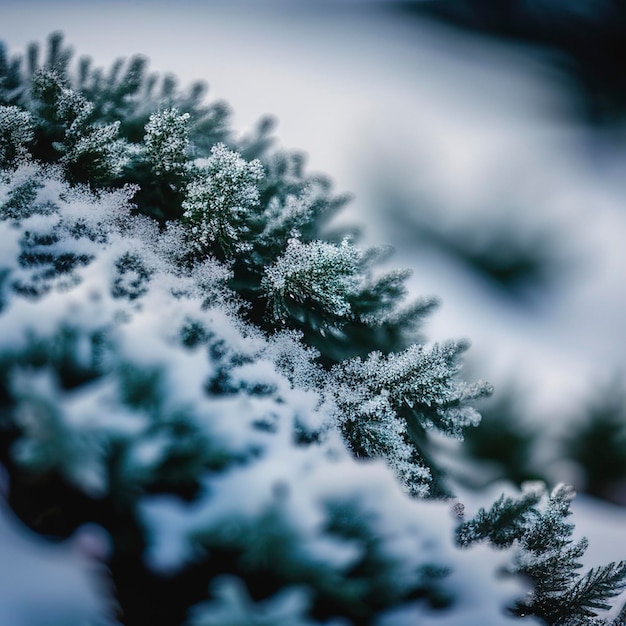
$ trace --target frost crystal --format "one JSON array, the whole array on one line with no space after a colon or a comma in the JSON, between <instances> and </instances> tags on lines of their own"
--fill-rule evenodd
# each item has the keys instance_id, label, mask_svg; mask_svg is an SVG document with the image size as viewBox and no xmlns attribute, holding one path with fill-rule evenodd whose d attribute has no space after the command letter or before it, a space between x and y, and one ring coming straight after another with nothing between
<instances>
[{"instance_id":1,"label":"frost crystal","mask_svg":"<svg viewBox=\"0 0 626 626\"><path fill-rule=\"evenodd\" d=\"M66 166L70 177L75 182L97 181L119 174L126 163L126 147L124 142L117 138L121 122L117 120L109 124L93 124L94 105L78 92L66 86L60 76L49 70L40 70L33 76L33 93L37 115L44 120L48 126L58 126L63 134L62 140L53 142L51 147L61 155L60 162Z\"/></svg>"},{"instance_id":2,"label":"frost crystal","mask_svg":"<svg viewBox=\"0 0 626 626\"><path fill-rule=\"evenodd\" d=\"M316 199L315 194L310 188L300 195L289 194L283 201L274 195L268 203L264 216L265 225L259 239L267 246L275 245L276 241L285 242L294 232L298 232L300 228L310 220L314 213L313 206Z\"/></svg>"},{"instance_id":3,"label":"frost crystal","mask_svg":"<svg viewBox=\"0 0 626 626\"><path fill-rule=\"evenodd\" d=\"M332 323L351 317L350 298L356 294L359 283L359 267L362 253L345 239L340 245L317 241L303 244L298 238L293 238L288 241L288 246L283 255L272 266L267 268L262 282L262 286L270 303L271 312L276 320L284 320L291 316L298 318L304 316L306 311L313 313L317 312L328 317L327 322ZM300 309L295 314L293 309Z\"/></svg>"},{"instance_id":4,"label":"frost crystal","mask_svg":"<svg viewBox=\"0 0 626 626\"><path fill-rule=\"evenodd\" d=\"M249 249L251 244L246 240L249 229L249 223L253 218L253 212L259 205L259 191L258 186L263 177L263 168L260 161L255 160L248 163L237 153L228 149L225 145L220 143L212 148L210 157L202 166L198 177L188 185L183 206L183 220L188 224L191 241L198 252L206 253L216 245L226 258Z\"/></svg>"},{"instance_id":5,"label":"frost crystal","mask_svg":"<svg viewBox=\"0 0 626 626\"><path fill-rule=\"evenodd\" d=\"M422 452L427 431L435 428L449 435L460 437L465 427L478 425L480 416L468 403L491 392L491 387L483 383L468 386L456 380L458 356L466 347L465 343L451 342L443 345L435 345L428 349L421 345L413 345L404 352L385 356L378 352L371 353L366 360L356 358L336 366L332 370L334 392L339 413L339 420L346 439L358 455L384 457L401 477L409 490L419 493L427 490L431 476L427 468L428 463Z\"/></svg>"},{"instance_id":6,"label":"frost crystal","mask_svg":"<svg viewBox=\"0 0 626 626\"><path fill-rule=\"evenodd\" d=\"M180 173L185 170L187 158L187 152L189 145L189 123L190 117L189 113L180 113L176 107L152 113L146 126L144 141L147 154L155 169L156 175L166 172Z\"/></svg>"},{"instance_id":7,"label":"frost crystal","mask_svg":"<svg viewBox=\"0 0 626 626\"><path fill-rule=\"evenodd\" d=\"M26 145L34 139L34 130L32 121L32 117L28 111L22 111L19 107L13 106L0 106L0 165L12 163L17 158L27 155Z\"/></svg>"}]
</instances>

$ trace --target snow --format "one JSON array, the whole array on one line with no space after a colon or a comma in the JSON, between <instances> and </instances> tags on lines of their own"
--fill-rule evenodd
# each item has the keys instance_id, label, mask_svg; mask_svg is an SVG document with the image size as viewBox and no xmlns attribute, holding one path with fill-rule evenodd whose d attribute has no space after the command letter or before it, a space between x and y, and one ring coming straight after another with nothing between
<instances>
[{"instance_id":1,"label":"snow","mask_svg":"<svg viewBox=\"0 0 626 626\"><path fill-rule=\"evenodd\" d=\"M73 537L61 543L53 544L30 532L13 515L0 493L0 553L2 557L0 564L0 623L13 626L54 626L61 622L67 626L83 626L87 623L97 626L113 626L118 623L112 619L113 601L107 588L106 568L93 555L105 556L107 548L107 535L101 528L85 527L77 530Z\"/></svg>"},{"instance_id":2,"label":"snow","mask_svg":"<svg viewBox=\"0 0 626 626\"><path fill-rule=\"evenodd\" d=\"M339 574L358 556L363 546L324 534L328 506L349 503L358 511L356 519L368 520L375 535L383 540L380 545L385 557L395 564L393 586L401 588L411 584L419 567L432 563L455 564L444 585L453 593L454 603L450 612L428 610L422 602L380 617L379 626L403 626L410 623L451 624L461 615L488 626L504 623L504 605L524 592L519 581L501 578L497 573L504 561L500 553L482 548L458 552L452 541L455 519L449 503L414 501L402 493L391 473L382 470L380 462L363 463L346 457L333 463L318 463L318 449L286 450L282 453L271 455L251 468L240 468L212 481L204 497L191 504L185 504L173 497L151 497L143 500L142 517L149 530L148 562L160 571L172 571L189 561L205 546L210 549L213 542L238 545L249 532L255 536L258 549L262 551L268 509L279 506L282 520L289 521L289 532L297 532L298 564L314 561L325 564L325 577ZM287 559L287 567L299 567L285 555L274 554L274 559ZM256 558L252 552L246 558Z\"/></svg>"},{"instance_id":3,"label":"snow","mask_svg":"<svg viewBox=\"0 0 626 626\"><path fill-rule=\"evenodd\" d=\"M189 184L183 204L183 219L193 235L193 244L201 253L209 248L212 242L218 243L228 258L232 256L233 252L245 253L250 245L239 241L239 230L250 218L259 202L259 193L258 184L264 176L263 167L259 160L254 160L248 163L238 154L229 149L221 142L211 148L211 155L201 167L196 179Z\"/></svg>"},{"instance_id":4,"label":"snow","mask_svg":"<svg viewBox=\"0 0 626 626\"><path fill-rule=\"evenodd\" d=\"M331 318L345 318L350 315L351 307L349 298L357 293L358 282L357 278L363 254L346 240L339 245L319 241L303 243L298 238L291 238L283 255L271 266L266 268L262 286L272 306L275 319L279 320L288 317L289 302L294 301L312 309L319 307L329 312Z\"/></svg>"},{"instance_id":5,"label":"snow","mask_svg":"<svg viewBox=\"0 0 626 626\"><path fill-rule=\"evenodd\" d=\"M305 589L295 587L287 588L266 601L259 603L253 602L248 595L245 585L240 579L230 576L217 578L211 588L215 595L215 600L195 607L192 613L190 626L237 626L245 624L247 626L315 626L306 616L310 602ZM341 626L342 622L333 621L326 626Z\"/></svg>"}]
</instances>

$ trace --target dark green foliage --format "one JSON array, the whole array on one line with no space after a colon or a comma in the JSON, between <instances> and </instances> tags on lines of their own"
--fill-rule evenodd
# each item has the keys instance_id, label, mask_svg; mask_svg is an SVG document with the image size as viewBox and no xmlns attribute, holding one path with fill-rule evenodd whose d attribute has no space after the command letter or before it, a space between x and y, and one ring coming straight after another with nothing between
<instances>
[{"instance_id":1,"label":"dark green foliage","mask_svg":"<svg viewBox=\"0 0 626 626\"><path fill-rule=\"evenodd\" d=\"M520 497L515 499L501 495L488 511L481 509L473 519L462 524L457 531L457 541L461 547L467 547L478 541L489 540L496 548L507 548L522 537L526 531L526 527L534 513L533 507L539 502L541 493L529 490Z\"/></svg>"},{"instance_id":2,"label":"dark green foliage","mask_svg":"<svg viewBox=\"0 0 626 626\"><path fill-rule=\"evenodd\" d=\"M125 297L130 300L134 300L147 292L147 284L150 279L152 272L138 255L134 255L130 253L126 253L116 261L115 266L118 275L115 278L112 285L111 292L114 297Z\"/></svg>"},{"instance_id":3,"label":"dark green foliage","mask_svg":"<svg viewBox=\"0 0 626 626\"><path fill-rule=\"evenodd\" d=\"M449 493L439 471L430 457L428 431L436 430L452 437L460 437L464 429L478 423L480 416L466 402L489 395L491 388L482 382L473 386L459 385L454 377L459 367L459 357L468 346L460 341L442 345L435 345L428 351L417 345L401 353L387 356L374 352L364 361L358 357L335 367L333 373L336 383L341 427L348 442L358 456L385 456L414 493L423 495L423 490L433 478L433 496L440 496ZM435 371L435 382L431 377Z\"/></svg>"},{"instance_id":4,"label":"dark green foliage","mask_svg":"<svg viewBox=\"0 0 626 626\"><path fill-rule=\"evenodd\" d=\"M594 617L598 611L608 610L612 607L606 600L618 594L626 587L626 562L612 563L605 566L591 569L582 577L576 583L562 600L562 606L557 607L561 612L565 609L569 612L585 617Z\"/></svg>"},{"instance_id":5,"label":"dark green foliage","mask_svg":"<svg viewBox=\"0 0 626 626\"><path fill-rule=\"evenodd\" d=\"M41 186L41 182L34 177L27 177L26 179L10 189L7 200L0 207L0 220L10 219L13 220L19 220L29 216L35 213L43 213L48 209L53 210L54 207L49 207L38 205L35 201L37 197L37 193Z\"/></svg>"},{"instance_id":6,"label":"dark green foliage","mask_svg":"<svg viewBox=\"0 0 626 626\"><path fill-rule=\"evenodd\" d=\"M65 47L59 32L49 37L47 60L40 65L38 47L33 44L29 49L26 67L23 59L17 56L9 60L3 46L0 67L0 105L16 105L32 112L35 138L32 154L47 164L64 160L66 174L71 182L87 182L94 187L121 186L128 183L139 184L136 200L139 210L162 220L180 216L181 195L170 191L173 183L181 184L180 176L174 173L159 180L149 160L129 147L142 142L151 113L163 108L177 107L181 114L194 115L188 131L194 142L197 157L206 156L216 141L227 139L228 110L222 102L207 106L203 101L206 88L200 83L193 85L188 92L181 92L172 76L163 78L147 74L147 59L136 56L126 63L118 60L105 77L103 70L93 68L89 59L81 58L77 74L70 71L71 49Z\"/></svg>"},{"instance_id":7,"label":"dark green foliage","mask_svg":"<svg viewBox=\"0 0 626 626\"><path fill-rule=\"evenodd\" d=\"M578 463L585 473L584 486L585 491L593 495L624 504L626 484L626 397L620 384L614 382L588 406L584 419L574 422L573 427L563 442L563 454Z\"/></svg>"},{"instance_id":8,"label":"dark green foliage","mask_svg":"<svg viewBox=\"0 0 626 626\"><path fill-rule=\"evenodd\" d=\"M93 105L79 93L64 85L63 78L53 71L43 69L36 72L32 77L31 98L31 109L34 118L35 134L33 156L45 162L59 161L63 164L69 181L75 183L88 183L94 186L107 185L121 172L124 160L124 146L118 138L119 122L108 124L94 123Z\"/></svg>"},{"instance_id":9,"label":"dark green foliage","mask_svg":"<svg viewBox=\"0 0 626 626\"><path fill-rule=\"evenodd\" d=\"M486 482L507 479L519 486L524 482L530 480L540 480L545 478L533 457L538 436L537 429L525 423L522 407L522 398L520 393L513 389L499 388L489 401L482 402L477 406L481 415L480 429L470 429L465 432L463 449L470 458L478 461L476 474L481 476L463 475L457 479L481 486Z\"/></svg>"},{"instance_id":10,"label":"dark green foliage","mask_svg":"<svg viewBox=\"0 0 626 626\"><path fill-rule=\"evenodd\" d=\"M548 624L567 626L582 623L584 619L597 616L598 611L611 608L609 599L619 594L626 586L626 561L592 569L582 576L576 571L582 566L579 561L588 546L585 538L574 543L572 536L574 525L565 520L571 515L570 504L575 492L569 487L560 484L546 497L542 483L529 484L518 498L500 497L489 510L481 509L474 518L461 524L457 530L457 541L462 548L485 540L498 549L516 547L509 572L527 576L533 584L533 590L525 600L519 601L515 611L519 616L536 615Z\"/></svg>"},{"instance_id":11,"label":"dark green foliage","mask_svg":"<svg viewBox=\"0 0 626 626\"><path fill-rule=\"evenodd\" d=\"M19 107L11 106L0 106L0 166L5 167L12 165L20 158L26 156L28 145L33 141L34 137L31 115L27 111L22 111Z\"/></svg>"}]
</instances>

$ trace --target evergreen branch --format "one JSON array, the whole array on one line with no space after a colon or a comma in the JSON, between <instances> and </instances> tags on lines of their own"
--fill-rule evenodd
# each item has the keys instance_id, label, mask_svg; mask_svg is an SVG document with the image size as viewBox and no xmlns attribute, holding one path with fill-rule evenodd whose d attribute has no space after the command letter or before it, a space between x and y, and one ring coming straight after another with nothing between
<instances>
[{"instance_id":1,"label":"evergreen branch","mask_svg":"<svg viewBox=\"0 0 626 626\"><path fill-rule=\"evenodd\" d=\"M530 490L517 499L510 498L501 495L488 511L482 507L473 519L463 523L457 528L456 541L462 547L468 547L477 542L487 540L498 548L506 548L522 538L527 531L527 527L536 513L533 507L540 501L541 494L536 491Z\"/></svg>"},{"instance_id":2,"label":"evergreen branch","mask_svg":"<svg viewBox=\"0 0 626 626\"><path fill-rule=\"evenodd\" d=\"M457 543L464 548L485 540L499 548L514 547L514 553L509 572L523 575L532 581L533 588L527 597L517 603L514 612L519 615L535 615L552 625L571 626L590 623L588 619L597 617L597 611L610 609L609 599L619 594L626 586L626 562L615 563L589 570L583 577L576 571L581 567L579 561L588 547L586 537L573 544L571 537L575 525L564 522L570 514L570 503L574 496L573 488L560 484L546 497L544 488L539 483L525 485L523 493L517 498L501 496L488 512L481 508L474 518L461 524L457 529ZM597 620L598 625L605 623Z\"/></svg>"},{"instance_id":3,"label":"evergreen branch","mask_svg":"<svg viewBox=\"0 0 626 626\"><path fill-rule=\"evenodd\" d=\"M577 581L560 599L563 606L569 613L592 617L596 616L598 610L608 610L612 607L607 600L620 594L626 587L626 561L612 562L606 565L593 568Z\"/></svg>"}]
</instances>

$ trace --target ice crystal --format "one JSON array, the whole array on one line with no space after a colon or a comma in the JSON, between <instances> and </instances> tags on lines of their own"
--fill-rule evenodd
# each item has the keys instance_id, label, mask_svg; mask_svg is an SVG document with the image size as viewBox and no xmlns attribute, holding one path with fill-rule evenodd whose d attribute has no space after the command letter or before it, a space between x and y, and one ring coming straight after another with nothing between
<instances>
[{"instance_id":1,"label":"ice crystal","mask_svg":"<svg viewBox=\"0 0 626 626\"><path fill-rule=\"evenodd\" d=\"M155 169L157 175L167 172L182 173L186 167L187 159L187 151L189 147L189 131L188 127L190 118L189 113L180 113L178 109L174 107L153 113L152 113L146 126L144 139L146 152Z\"/></svg>"},{"instance_id":2,"label":"ice crystal","mask_svg":"<svg viewBox=\"0 0 626 626\"><path fill-rule=\"evenodd\" d=\"M205 253L216 247L227 259L235 254L244 252L250 248L250 244L246 239L253 213L259 203L259 192L258 185L263 177L263 168L261 162L257 160L247 162L238 154L220 143L212 148L210 157L201 165L199 176L188 185L183 206L183 220L188 225L190 238L197 252Z\"/></svg>"},{"instance_id":3,"label":"ice crystal","mask_svg":"<svg viewBox=\"0 0 626 626\"><path fill-rule=\"evenodd\" d=\"M4 106L0 105L0 165L9 164L13 163L15 160L28 154L27 145L34 140L34 129L31 114L15 106Z\"/></svg>"},{"instance_id":4,"label":"ice crystal","mask_svg":"<svg viewBox=\"0 0 626 626\"><path fill-rule=\"evenodd\" d=\"M296 238L291 238L284 253L272 266L266 268L262 286L269 301L272 314L275 320L285 320L291 317L301 318L305 315L318 313L327 318L327 323L336 323L351 316L350 298L356 294L359 283L359 266L361 258L361 252L346 240L339 245L318 241L304 243Z\"/></svg>"}]
</instances>

